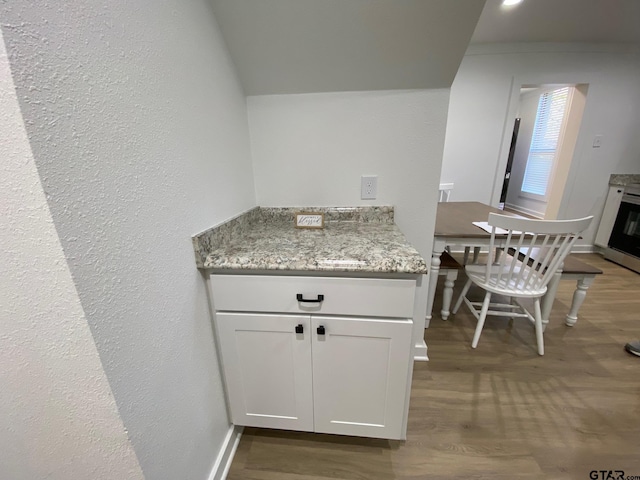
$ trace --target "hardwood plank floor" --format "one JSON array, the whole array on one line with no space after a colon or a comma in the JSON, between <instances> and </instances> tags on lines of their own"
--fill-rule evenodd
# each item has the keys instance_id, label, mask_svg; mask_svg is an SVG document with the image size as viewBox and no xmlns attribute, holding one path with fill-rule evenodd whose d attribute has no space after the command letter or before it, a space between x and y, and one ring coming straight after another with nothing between
<instances>
[{"instance_id":1,"label":"hardwood plank floor","mask_svg":"<svg viewBox=\"0 0 640 480\"><path fill-rule=\"evenodd\" d=\"M590 470L624 470L625 476L640 475L640 359L623 351L624 343L640 338L640 275L606 261L596 254L584 254L580 259L603 270L589 290L575 327L565 327L564 322L575 287L575 282L562 281L545 336L545 357L536 355L534 329L526 320L489 317L476 350L470 347L476 320L464 309L444 323L436 315L425 332L430 362L415 364L409 417L408 438L404 442L246 428L228 476L228 480L333 480L337 479L400 480L467 478L480 479L590 479ZM459 281L454 295L455 299L464 281Z\"/></svg>"}]
</instances>

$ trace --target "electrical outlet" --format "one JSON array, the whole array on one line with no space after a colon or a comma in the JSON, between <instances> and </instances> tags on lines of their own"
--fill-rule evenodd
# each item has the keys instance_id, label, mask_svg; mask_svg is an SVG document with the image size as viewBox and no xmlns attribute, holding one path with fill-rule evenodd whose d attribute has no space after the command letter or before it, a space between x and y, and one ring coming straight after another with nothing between
<instances>
[{"instance_id":1,"label":"electrical outlet","mask_svg":"<svg viewBox=\"0 0 640 480\"><path fill-rule=\"evenodd\" d=\"M377 195L377 176L373 175L361 175L361 199L366 200L376 199Z\"/></svg>"},{"instance_id":2,"label":"electrical outlet","mask_svg":"<svg viewBox=\"0 0 640 480\"><path fill-rule=\"evenodd\" d=\"M602 135L596 135L594 138L592 146L594 148L600 148L602 144Z\"/></svg>"}]
</instances>

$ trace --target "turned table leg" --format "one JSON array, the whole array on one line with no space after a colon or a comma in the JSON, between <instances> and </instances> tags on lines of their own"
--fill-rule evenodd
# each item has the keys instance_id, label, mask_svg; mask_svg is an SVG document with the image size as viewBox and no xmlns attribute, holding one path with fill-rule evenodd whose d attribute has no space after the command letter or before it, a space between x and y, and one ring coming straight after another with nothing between
<instances>
[{"instance_id":1,"label":"turned table leg","mask_svg":"<svg viewBox=\"0 0 640 480\"><path fill-rule=\"evenodd\" d=\"M450 308L453 294L453 290L456 280L458 276L458 269L449 269L446 274L443 293L442 307L441 314L442 320L447 320L450 314Z\"/></svg>"},{"instance_id":2,"label":"turned table leg","mask_svg":"<svg viewBox=\"0 0 640 480\"><path fill-rule=\"evenodd\" d=\"M432 316L433 308L441 261L440 257L445 248L445 244L436 240L433 247L430 269L428 273L429 281L428 298L425 322L425 328L429 327Z\"/></svg>"},{"instance_id":3,"label":"turned table leg","mask_svg":"<svg viewBox=\"0 0 640 480\"><path fill-rule=\"evenodd\" d=\"M549 322L549 319L553 305L553 304L562 275L562 265L556 272L554 276L551 280L547 286L547 291L541 302L541 310L543 332L545 330Z\"/></svg>"},{"instance_id":4,"label":"turned table leg","mask_svg":"<svg viewBox=\"0 0 640 480\"><path fill-rule=\"evenodd\" d=\"M586 276L577 280L577 287L573 295L573 298L570 310L566 317L565 324L568 326L573 326L576 324L578 317L578 312L586 297L587 290L590 287L594 280L595 276Z\"/></svg>"}]
</instances>

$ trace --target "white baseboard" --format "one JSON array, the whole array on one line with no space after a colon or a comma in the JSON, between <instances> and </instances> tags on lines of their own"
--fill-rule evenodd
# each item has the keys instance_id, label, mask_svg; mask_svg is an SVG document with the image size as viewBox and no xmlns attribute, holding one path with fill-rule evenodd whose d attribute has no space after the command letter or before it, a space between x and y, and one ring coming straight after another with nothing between
<instances>
[{"instance_id":1,"label":"white baseboard","mask_svg":"<svg viewBox=\"0 0 640 480\"><path fill-rule=\"evenodd\" d=\"M542 219L544 217L544 213L518 205L516 205L509 203L505 203L505 207L509 208L510 210L532 216L538 219Z\"/></svg>"},{"instance_id":2,"label":"white baseboard","mask_svg":"<svg viewBox=\"0 0 640 480\"><path fill-rule=\"evenodd\" d=\"M231 425L211 471L208 480L225 480L232 462L241 437L243 431L243 427Z\"/></svg>"},{"instance_id":3,"label":"white baseboard","mask_svg":"<svg viewBox=\"0 0 640 480\"><path fill-rule=\"evenodd\" d=\"M597 253L600 251L599 248L594 245L574 245L572 248L571 253Z\"/></svg>"},{"instance_id":4,"label":"white baseboard","mask_svg":"<svg viewBox=\"0 0 640 480\"><path fill-rule=\"evenodd\" d=\"M425 362L429 360L428 357L427 352L428 348L425 341L423 339L422 341L416 344L414 350L414 361L421 361Z\"/></svg>"}]
</instances>

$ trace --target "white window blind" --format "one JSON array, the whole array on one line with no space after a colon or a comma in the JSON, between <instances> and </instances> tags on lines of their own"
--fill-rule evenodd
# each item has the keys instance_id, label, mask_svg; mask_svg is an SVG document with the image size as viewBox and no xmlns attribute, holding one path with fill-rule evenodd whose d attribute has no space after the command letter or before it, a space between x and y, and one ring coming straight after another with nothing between
<instances>
[{"instance_id":1,"label":"white window blind","mask_svg":"<svg viewBox=\"0 0 640 480\"><path fill-rule=\"evenodd\" d=\"M569 86L560 89L544 93L540 97L529 154L521 190L528 193L542 196L546 195L548 186L556 155L556 151L564 117L569 91Z\"/></svg>"}]
</instances>

